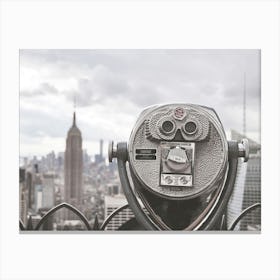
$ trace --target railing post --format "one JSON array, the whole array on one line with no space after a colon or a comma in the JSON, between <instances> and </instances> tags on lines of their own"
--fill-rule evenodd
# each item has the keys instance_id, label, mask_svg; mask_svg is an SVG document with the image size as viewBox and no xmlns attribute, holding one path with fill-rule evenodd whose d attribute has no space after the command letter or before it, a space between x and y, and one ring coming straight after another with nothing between
<instances>
[{"instance_id":1,"label":"railing post","mask_svg":"<svg viewBox=\"0 0 280 280\"><path fill-rule=\"evenodd\" d=\"M99 224L98 217L96 214L95 217L94 224L92 230L100 230L100 228Z\"/></svg>"},{"instance_id":2,"label":"railing post","mask_svg":"<svg viewBox=\"0 0 280 280\"><path fill-rule=\"evenodd\" d=\"M27 226L27 228L25 229L29 230L33 230L32 217L30 214L28 221Z\"/></svg>"}]
</instances>

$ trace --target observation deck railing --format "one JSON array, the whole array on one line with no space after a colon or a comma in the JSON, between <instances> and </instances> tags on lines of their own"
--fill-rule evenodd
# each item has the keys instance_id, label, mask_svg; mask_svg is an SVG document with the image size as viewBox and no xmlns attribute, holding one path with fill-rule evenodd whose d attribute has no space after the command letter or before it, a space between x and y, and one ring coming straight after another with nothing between
<instances>
[{"instance_id":1,"label":"observation deck railing","mask_svg":"<svg viewBox=\"0 0 280 280\"><path fill-rule=\"evenodd\" d=\"M26 226L20 219L19 224L20 230L25 231L40 231L43 224L56 212L60 209L65 208L75 213L84 224L87 230L97 231L98 230L104 231L107 226L115 216L123 210L129 208L129 204L126 204L114 210L104 221L100 226L97 215L96 214L93 226L90 225L90 223L83 213L75 207L70 204L64 202L52 208L46 213L43 216L35 227L33 227L32 218L30 215ZM261 207L261 203L255 203L242 211L235 219L227 230L232 232L236 226L241 220L243 218L249 213L259 207Z\"/></svg>"}]
</instances>

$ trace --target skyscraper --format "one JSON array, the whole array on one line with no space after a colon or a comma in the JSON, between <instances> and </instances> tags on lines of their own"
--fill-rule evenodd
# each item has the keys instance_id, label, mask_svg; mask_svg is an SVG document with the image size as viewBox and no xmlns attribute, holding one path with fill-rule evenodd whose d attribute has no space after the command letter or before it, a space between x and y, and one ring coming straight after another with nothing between
<instances>
[{"instance_id":1,"label":"skyscraper","mask_svg":"<svg viewBox=\"0 0 280 280\"><path fill-rule=\"evenodd\" d=\"M44 184L42 191L42 207L45 208L49 209L53 207L55 204L55 190L54 181L55 177L54 173L45 173L47 174L43 174L43 178Z\"/></svg>"},{"instance_id":2,"label":"skyscraper","mask_svg":"<svg viewBox=\"0 0 280 280\"><path fill-rule=\"evenodd\" d=\"M41 173L39 173L38 163L34 165L35 170L34 183L34 202L33 209L35 210L36 214L41 207L42 209L42 203L43 191L42 193L43 187L43 183Z\"/></svg>"},{"instance_id":3,"label":"skyscraper","mask_svg":"<svg viewBox=\"0 0 280 280\"><path fill-rule=\"evenodd\" d=\"M82 143L82 136L80 131L76 124L76 116L74 111L73 118L73 122L72 126L69 130L67 136L66 143L66 147L64 161L65 188L65 201L78 208L81 209L82 201L82 196L83 192L82 187L83 158ZM68 219L70 218L68 214Z\"/></svg>"},{"instance_id":4,"label":"skyscraper","mask_svg":"<svg viewBox=\"0 0 280 280\"><path fill-rule=\"evenodd\" d=\"M105 196L104 202L105 204L105 218L107 217L114 211L120 207L128 203L124 195L117 195L115 196ZM116 230L122 225L132 218L134 218L134 214L130 208L126 208L113 217L109 224L107 225L106 230Z\"/></svg>"},{"instance_id":5,"label":"skyscraper","mask_svg":"<svg viewBox=\"0 0 280 280\"><path fill-rule=\"evenodd\" d=\"M20 171L19 178L20 176L19 193L20 203L19 207L20 213L20 218L24 225L28 224L27 223L28 202L28 190L26 187L26 182L25 169L20 168L19 171Z\"/></svg>"},{"instance_id":6,"label":"skyscraper","mask_svg":"<svg viewBox=\"0 0 280 280\"><path fill-rule=\"evenodd\" d=\"M96 154L95 157L95 163L99 164L101 163L105 163L105 158L103 156L103 139L100 140L99 150L99 154Z\"/></svg>"}]
</instances>

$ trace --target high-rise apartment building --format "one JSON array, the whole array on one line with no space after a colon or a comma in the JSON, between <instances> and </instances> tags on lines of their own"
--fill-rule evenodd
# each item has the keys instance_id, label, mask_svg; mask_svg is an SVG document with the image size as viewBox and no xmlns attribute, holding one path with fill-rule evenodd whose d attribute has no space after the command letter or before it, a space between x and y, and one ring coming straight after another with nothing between
<instances>
[{"instance_id":1,"label":"high-rise apartment building","mask_svg":"<svg viewBox=\"0 0 280 280\"><path fill-rule=\"evenodd\" d=\"M25 173L25 169L20 168L20 174L19 193L19 207L20 213L19 213L21 221L22 221L25 226L27 223L28 204L28 191L26 187Z\"/></svg>"},{"instance_id":2,"label":"high-rise apartment building","mask_svg":"<svg viewBox=\"0 0 280 280\"><path fill-rule=\"evenodd\" d=\"M105 161L105 158L103 156L103 139L101 139L99 145L99 154L96 154L95 157L95 163L99 164L103 163L104 165Z\"/></svg>"},{"instance_id":3,"label":"high-rise apartment building","mask_svg":"<svg viewBox=\"0 0 280 280\"><path fill-rule=\"evenodd\" d=\"M55 188L54 183L55 175L52 173L45 173L47 174L43 174L43 183L44 183L42 191L42 208L50 209L50 208L54 207L55 203Z\"/></svg>"},{"instance_id":4,"label":"high-rise apartment building","mask_svg":"<svg viewBox=\"0 0 280 280\"><path fill-rule=\"evenodd\" d=\"M76 122L76 116L74 111L73 118L73 123L67 134L66 145L64 160L65 192L65 201L78 208L81 209L82 201L83 189L82 191L83 186L82 182L83 164L82 138L81 132L79 128L77 127Z\"/></svg>"},{"instance_id":5,"label":"high-rise apartment building","mask_svg":"<svg viewBox=\"0 0 280 280\"><path fill-rule=\"evenodd\" d=\"M245 185L243 202L242 209L243 210L255 203L261 203L261 157L260 153L250 155L250 159L248 162L247 168ZM261 230L261 209L257 208L251 212L242 219L240 223L240 230Z\"/></svg>"},{"instance_id":6,"label":"high-rise apartment building","mask_svg":"<svg viewBox=\"0 0 280 280\"><path fill-rule=\"evenodd\" d=\"M120 212L115 216L112 219L109 223L106 228L106 230L116 230L121 226L132 218L134 218L134 214L130 208L126 208ZM115 196L105 196L105 218L107 217L114 211L120 207L128 203L124 195L117 195Z\"/></svg>"},{"instance_id":7,"label":"high-rise apartment building","mask_svg":"<svg viewBox=\"0 0 280 280\"><path fill-rule=\"evenodd\" d=\"M34 181L33 180L34 188L34 200L33 209L35 210L36 214L41 207L42 209L43 197L43 183L41 174L39 172L38 165L36 165L35 168Z\"/></svg>"}]
</instances>

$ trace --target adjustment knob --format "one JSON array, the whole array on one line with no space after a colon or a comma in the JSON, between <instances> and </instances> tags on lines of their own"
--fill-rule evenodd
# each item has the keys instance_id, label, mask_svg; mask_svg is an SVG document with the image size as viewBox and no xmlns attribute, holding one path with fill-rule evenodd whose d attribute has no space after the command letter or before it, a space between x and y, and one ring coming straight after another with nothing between
<instances>
[{"instance_id":1,"label":"adjustment knob","mask_svg":"<svg viewBox=\"0 0 280 280\"><path fill-rule=\"evenodd\" d=\"M244 162L247 162L249 158L249 143L248 139L242 139L240 144L239 142L238 145L238 155L239 157L243 157L244 158Z\"/></svg>"},{"instance_id":2,"label":"adjustment knob","mask_svg":"<svg viewBox=\"0 0 280 280\"><path fill-rule=\"evenodd\" d=\"M108 156L109 162L112 162L113 158L116 158L117 156L117 148L118 147L114 146L114 142L112 141L109 142L108 151Z\"/></svg>"}]
</instances>

